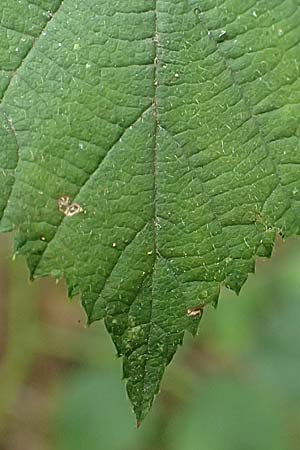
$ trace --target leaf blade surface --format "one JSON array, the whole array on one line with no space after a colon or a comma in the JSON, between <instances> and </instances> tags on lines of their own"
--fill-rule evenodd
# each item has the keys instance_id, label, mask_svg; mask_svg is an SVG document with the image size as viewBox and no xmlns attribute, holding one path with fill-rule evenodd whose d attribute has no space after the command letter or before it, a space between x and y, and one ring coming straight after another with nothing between
<instances>
[{"instance_id":1,"label":"leaf blade surface","mask_svg":"<svg viewBox=\"0 0 300 450\"><path fill-rule=\"evenodd\" d=\"M148 0L121 2L89 0L85 2L64 0L64 2L36 2L36 7L52 7L54 13L48 21L40 18L38 30L14 68L14 73L2 92L0 137L3 142L3 183L2 230L17 227L16 252L27 256L32 277L51 275L66 278L71 296L79 292L90 322L104 318L118 351L123 357L128 393L139 421L147 413L158 390L163 371L172 358L186 331L196 332L201 313L188 317L187 310L217 301L221 283L238 291L254 267L256 255L270 256L276 231L288 234L299 233L299 77L300 5L298 1L236 1ZM58 208L58 200L65 196L80 206L81 214L68 215ZM12 5L8 1L5 6L13 18Z\"/></svg>"}]
</instances>

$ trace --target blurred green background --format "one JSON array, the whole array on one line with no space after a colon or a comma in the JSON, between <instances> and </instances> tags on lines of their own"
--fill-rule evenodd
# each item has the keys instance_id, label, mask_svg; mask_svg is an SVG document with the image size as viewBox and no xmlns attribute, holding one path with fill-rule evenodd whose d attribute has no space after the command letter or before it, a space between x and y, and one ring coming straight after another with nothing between
<instances>
[{"instance_id":1,"label":"blurred green background","mask_svg":"<svg viewBox=\"0 0 300 450\"><path fill-rule=\"evenodd\" d=\"M250 276L239 297L224 289L217 311L208 308L205 312L197 339L187 336L185 346L179 350L164 379L161 391L150 414L140 429L135 429L135 422L121 379L120 361L115 356L115 350L101 323L97 323L86 330L84 314L78 301L67 302L65 285L45 278L30 285L25 264L22 258L12 261L10 235L0 239L0 450L281 450L300 450L300 241L278 242L272 261L259 260L256 274Z\"/></svg>"}]
</instances>

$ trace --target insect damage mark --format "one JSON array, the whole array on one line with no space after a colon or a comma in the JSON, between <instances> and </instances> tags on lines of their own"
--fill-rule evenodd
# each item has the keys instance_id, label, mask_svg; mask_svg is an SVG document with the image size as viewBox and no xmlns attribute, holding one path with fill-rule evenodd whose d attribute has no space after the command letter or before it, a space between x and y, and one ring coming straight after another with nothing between
<instances>
[{"instance_id":1,"label":"insect damage mark","mask_svg":"<svg viewBox=\"0 0 300 450\"><path fill-rule=\"evenodd\" d=\"M199 305L195 307L191 307L187 309L187 316L190 317L202 317L205 305Z\"/></svg>"},{"instance_id":2,"label":"insect damage mark","mask_svg":"<svg viewBox=\"0 0 300 450\"><path fill-rule=\"evenodd\" d=\"M84 211L82 207L81 207L79 203L71 203L70 198L70 197L66 195L61 197L58 200L58 207L59 211L63 213L66 217L71 217L79 213L85 212Z\"/></svg>"}]
</instances>

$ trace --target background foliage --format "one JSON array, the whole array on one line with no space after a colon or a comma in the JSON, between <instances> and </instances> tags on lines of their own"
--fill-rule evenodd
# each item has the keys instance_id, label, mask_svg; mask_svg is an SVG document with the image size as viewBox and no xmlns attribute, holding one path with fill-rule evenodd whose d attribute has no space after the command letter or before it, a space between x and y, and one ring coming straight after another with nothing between
<instances>
[{"instance_id":1,"label":"background foliage","mask_svg":"<svg viewBox=\"0 0 300 450\"><path fill-rule=\"evenodd\" d=\"M135 422L120 379L120 360L110 358L113 346L100 323L86 330L83 311L75 301L71 306L65 300L65 287L47 279L28 284L28 276L24 260L11 261L9 239L2 237L0 243L1 258L0 263L0 450L83 450L183 450L297 450L300 445L300 348L299 266L300 262L300 243L296 240L283 244L278 242L272 262L260 260L255 277L251 275L239 298L229 291L223 291L217 312L207 309L200 330L200 336L179 351L162 384L162 391L151 413L139 430L135 430Z\"/></svg>"}]
</instances>

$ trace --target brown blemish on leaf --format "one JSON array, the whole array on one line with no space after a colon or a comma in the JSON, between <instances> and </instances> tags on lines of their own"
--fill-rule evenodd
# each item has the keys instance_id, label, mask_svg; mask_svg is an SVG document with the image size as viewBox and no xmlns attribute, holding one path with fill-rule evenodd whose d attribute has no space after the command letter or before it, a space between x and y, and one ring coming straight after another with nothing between
<instances>
[{"instance_id":1,"label":"brown blemish on leaf","mask_svg":"<svg viewBox=\"0 0 300 450\"><path fill-rule=\"evenodd\" d=\"M70 204L70 197L68 196L63 196L58 199L58 207L60 211L64 213L66 209Z\"/></svg>"},{"instance_id":2,"label":"brown blemish on leaf","mask_svg":"<svg viewBox=\"0 0 300 450\"><path fill-rule=\"evenodd\" d=\"M195 317L202 316L205 305L199 305L195 307L191 307L187 309L187 316L190 317Z\"/></svg>"},{"instance_id":3,"label":"brown blemish on leaf","mask_svg":"<svg viewBox=\"0 0 300 450\"><path fill-rule=\"evenodd\" d=\"M59 211L63 213L66 217L71 217L75 215L84 211L80 204L75 202L76 203L70 203L70 197L68 196L63 196L58 199L58 205Z\"/></svg>"}]
</instances>

